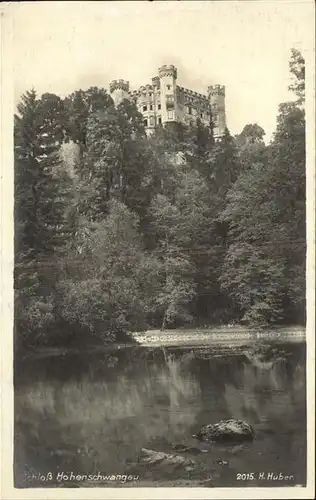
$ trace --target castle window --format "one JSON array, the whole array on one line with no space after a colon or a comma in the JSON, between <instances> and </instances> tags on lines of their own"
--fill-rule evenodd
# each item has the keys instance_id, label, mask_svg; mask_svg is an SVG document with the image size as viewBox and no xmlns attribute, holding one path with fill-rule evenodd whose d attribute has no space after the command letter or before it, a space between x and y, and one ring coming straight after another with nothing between
<instances>
[{"instance_id":1,"label":"castle window","mask_svg":"<svg viewBox=\"0 0 316 500\"><path fill-rule=\"evenodd\" d=\"M158 124L161 124L162 122L162 120L160 116L158 119Z\"/></svg>"},{"instance_id":2,"label":"castle window","mask_svg":"<svg viewBox=\"0 0 316 500\"><path fill-rule=\"evenodd\" d=\"M147 105L146 105L144 106L143 107L143 111L147 111Z\"/></svg>"},{"instance_id":3,"label":"castle window","mask_svg":"<svg viewBox=\"0 0 316 500\"><path fill-rule=\"evenodd\" d=\"M154 118L152 115L150 118L150 126L154 126Z\"/></svg>"},{"instance_id":4,"label":"castle window","mask_svg":"<svg viewBox=\"0 0 316 500\"><path fill-rule=\"evenodd\" d=\"M171 86L169 85L167 85L167 89L170 90L171 88Z\"/></svg>"},{"instance_id":5,"label":"castle window","mask_svg":"<svg viewBox=\"0 0 316 500\"><path fill-rule=\"evenodd\" d=\"M161 104L158 104L158 110L162 109L161 108Z\"/></svg>"},{"instance_id":6,"label":"castle window","mask_svg":"<svg viewBox=\"0 0 316 500\"><path fill-rule=\"evenodd\" d=\"M203 118L203 113L200 113L200 117Z\"/></svg>"},{"instance_id":7,"label":"castle window","mask_svg":"<svg viewBox=\"0 0 316 500\"><path fill-rule=\"evenodd\" d=\"M146 118L143 122L144 126L147 127L148 125L148 121Z\"/></svg>"},{"instance_id":8,"label":"castle window","mask_svg":"<svg viewBox=\"0 0 316 500\"><path fill-rule=\"evenodd\" d=\"M151 104L150 106L150 110L153 110L153 106Z\"/></svg>"},{"instance_id":9,"label":"castle window","mask_svg":"<svg viewBox=\"0 0 316 500\"><path fill-rule=\"evenodd\" d=\"M174 101L173 96L166 96L166 104L167 110L170 109L174 109Z\"/></svg>"},{"instance_id":10,"label":"castle window","mask_svg":"<svg viewBox=\"0 0 316 500\"><path fill-rule=\"evenodd\" d=\"M189 105L188 110L188 112L191 116L192 112L192 109Z\"/></svg>"}]
</instances>

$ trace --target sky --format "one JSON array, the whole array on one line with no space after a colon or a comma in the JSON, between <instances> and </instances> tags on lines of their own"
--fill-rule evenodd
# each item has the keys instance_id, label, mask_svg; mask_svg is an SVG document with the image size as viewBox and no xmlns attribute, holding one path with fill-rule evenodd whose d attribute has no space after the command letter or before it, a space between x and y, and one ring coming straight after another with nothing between
<instances>
[{"instance_id":1,"label":"sky","mask_svg":"<svg viewBox=\"0 0 316 500\"><path fill-rule=\"evenodd\" d=\"M178 70L178 84L204 94L208 85L221 84L226 86L226 112L228 128L233 135L239 133L247 123L258 123L266 132L266 139L270 138L275 129L278 104L292 98L288 92L290 51L293 46L310 58L313 41L313 4L310 0L238 1L194 1L64 2L24 2L13 4L14 14L14 94L16 103L22 92L34 87L38 93L51 92L63 96L80 88L84 89L90 86L101 86L107 88L112 79L122 78L129 81L131 90L150 82L161 64L174 64Z\"/></svg>"}]
</instances>

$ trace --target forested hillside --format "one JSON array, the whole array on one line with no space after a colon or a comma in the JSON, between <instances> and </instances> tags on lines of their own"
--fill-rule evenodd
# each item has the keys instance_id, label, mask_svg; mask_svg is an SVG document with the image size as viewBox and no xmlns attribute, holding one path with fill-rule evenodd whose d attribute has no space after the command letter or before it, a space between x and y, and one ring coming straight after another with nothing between
<instances>
[{"instance_id":1,"label":"forested hillside","mask_svg":"<svg viewBox=\"0 0 316 500\"><path fill-rule=\"evenodd\" d=\"M305 161L304 60L299 52L292 50L290 68L294 101L280 104L276 131L270 144L264 142L265 131L257 124L247 124L238 136L232 137L228 130L221 142L214 142L211 126L205 129L199 121L190 129L181 125L158 129L153 136L147 137L143 125L143 118L132 103L124 100L116 109L106 89L94 87L76 91L64 99L52 94L37 95L34 89L22 94L15 120L15 345L64 345L83 346L93 342L106 342L126 338L128 332L151 328L163 328L240 323L260 325L305 323ZM68 142L76 152L72 163L62 152Z\"/></svg>"}]
</instances>

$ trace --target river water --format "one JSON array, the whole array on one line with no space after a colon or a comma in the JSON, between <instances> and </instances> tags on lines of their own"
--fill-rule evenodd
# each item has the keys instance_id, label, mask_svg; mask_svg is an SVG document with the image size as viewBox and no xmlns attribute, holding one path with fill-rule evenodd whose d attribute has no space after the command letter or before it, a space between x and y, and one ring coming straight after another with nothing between
<instances>
[{"instance_id":1,"label":"river water","mask_svg":"<svg viewBox=\"0 0 316 500\"><path fill-rule=\"evenodd\" d=\"M277 344L265 356L253 352L248 346L204 348L148 348L133 346L93 352L37 356L19 361L15 379L15 487L128 486L127 481L133 482L133 486L237 486L283 486L304 485L306 481L306 413L305 342L293 344ZM251 443L235 445L204 445L192 437L201 426L230 418L243 419L253 425L256 439ZM142 465L138 459L142 448L172 454L178 453L194 463L193 471L156 464ZM97 472L101 475L92 482L82 483L81 478ZM180 453L174 450L177 445L195 447ZM120 476L128 474L130 478L122 483Z\"/></svg>"}]
</instances>

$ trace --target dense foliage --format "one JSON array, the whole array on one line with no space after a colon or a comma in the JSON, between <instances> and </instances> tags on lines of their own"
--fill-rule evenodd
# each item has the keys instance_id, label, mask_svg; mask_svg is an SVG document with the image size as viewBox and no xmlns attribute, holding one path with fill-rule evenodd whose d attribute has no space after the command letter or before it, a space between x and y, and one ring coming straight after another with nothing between
<instances>
[{"instance_id":1,"label":"dense foliage","mask_svg":"<svg viewBox=\"0 0 316 500\"><path fill-rule=\"evenodd\" d=\"M232 137L227 129L221 141L214 141L212 127L206 128L199 121L190 128L179 125L159 129L150 137L146 137L142 116L131 102L123 101L117 108L105 89L92 88L75 92L64 99L52 94L37 95L33 89L21 97L15 121L15 329L17 344L31 345L106 342L140 329L241 322L248 324L305 323L305 125L304 102L304 61L300 53L293 50L289 66L293 79L291 88L297 99L280 105L276 131L269 145L264 142L265 131L257 124L247 124L239 135ZM63 150L67 141L77 150L71 169Z\"/></svg>"}]
</instances>

